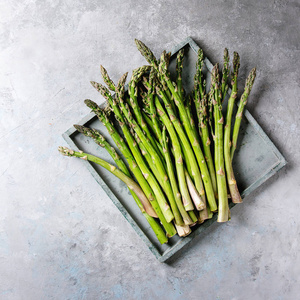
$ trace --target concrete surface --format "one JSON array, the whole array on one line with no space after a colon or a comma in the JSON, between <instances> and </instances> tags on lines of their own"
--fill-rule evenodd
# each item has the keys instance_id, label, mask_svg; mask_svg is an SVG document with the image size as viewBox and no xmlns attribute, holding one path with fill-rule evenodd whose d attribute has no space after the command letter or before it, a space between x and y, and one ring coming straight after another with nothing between
<instances>
[{"instance_id":1,"label":"concrete surface","mask_svg":"<svg viewBox=\"0 0 300 300\"><path fill-rule=\"evenodd\" d=\"M299 299L299 175L300 152L299 59L300 50L299 25L300 2L283 0L251 1L64 1L1 1L0 6L1 33L0 71L0 151L0 299L225 299ZM158 54L165 48L169 48L188 36L192 36L209 56L212 62L220 61L224 47L239 51L241 58L241 83L252 66L257 66L258 76L248 108L289 162L288 166L259 189L242 204L232 210L232 220L229 224L212 226L205 235L197 238L188 249L168 265L159 263L102 191L79 160L65 158L58 154L57 147L65 144L60 134L89 112L83 103L85 97L101 102L101 98L89 84L89 80L100 80L99 63L107 67L113 79L117 80L123 73L145 63L134 45L134 38L142 39Z\"/></svg>"}]
</instances>

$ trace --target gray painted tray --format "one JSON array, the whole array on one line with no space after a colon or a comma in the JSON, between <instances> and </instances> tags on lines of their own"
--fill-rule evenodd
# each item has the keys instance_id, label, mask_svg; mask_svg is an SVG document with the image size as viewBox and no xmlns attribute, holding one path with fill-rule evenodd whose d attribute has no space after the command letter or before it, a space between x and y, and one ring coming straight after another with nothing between
<instances>
[{"instance_id":1,"label":"gray painted tray","mask_svg":"<svg viewBox=\"0 0 300 300\"><path fill-rule=\"evenodd\" d=\"M284 158L262 129L246 109L242 123L239 142L234 159L234 168L239 187L243 198L248 195L284 166L286 162ZM216 221L216 216L200 225L194 226L193 231L188 237L182 238L177 236L173 237L169 240L168 244L162 245L158 242L150 227L137 207L126 186L122 182L107 171L96 165L86 161L82 161L99 184L141 238L160 262L164 262L188 244L195 236L199 235L208 227ZM197 56L198 46L191 38L188 38L173 49L172 54L172 59L170 65L171 75L175 68L175 54L182 48L186 48L183 72L183 83L188 93L192 90ZM98 156L114 164L114 162L104 149L98 146L90 139L77 132L75 128L71 128L62 135L70 147L77 150L79 149ZM86 125L100 130L110 143L114 144L105 128L98 120L94 113L91 113L76 124ZM204 72L207 78L207 82L210 82L210 72L213 66L206 57L204 63L205 63Z\"/></svg>"}]
</instances>

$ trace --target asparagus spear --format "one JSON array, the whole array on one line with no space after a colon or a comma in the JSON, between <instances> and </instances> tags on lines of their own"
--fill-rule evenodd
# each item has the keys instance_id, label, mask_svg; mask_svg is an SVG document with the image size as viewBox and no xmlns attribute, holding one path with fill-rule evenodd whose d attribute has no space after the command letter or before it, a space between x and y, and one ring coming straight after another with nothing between
<instances>
[{"instance_id":1,"label":"asparagus spear","mask_svg":"<svg viewBox=\"0 0 300 300\"><path fill-rule=\"evenodd\" d=\"M185 204L184 201L184 197L183 200L183 204L182 201L182 197L179 191L175 174L171 157L168 144L168 138L166 134L166 127L163 128L162 137L162 143L166 161L167 169L175 199L179 210L182 217L185 225L189 225L193 224L193 222L189 216L183 205Z\"/></svg>"},{"instance_id":2,"label":"asparagus spear","mask_svg":"<svg viewBox=\"0 0 300 300\"><path fill-rule=\"evenodd\" d=\"M169 118L164 109L162 105L159 101L157 97L155 99L155 103L157 111L164 125L167 129L170 135L173 147L175 159L180 191L182 195L182 199L186 210L188 211L194 209L189 193L186 183L186 180L184 172L183 157L181 150L180 143L175 130L171 120ZM196 169L195 167L195 172L197 172Z\"/></svg>"},{"instance_id":3,"label":"asparagus spear","mask_svg":"<svg viewBox=\"0 0 300 300\"><path fill-rule=\"evenodd\" d=\"M181 187L180 185L180 187L181 193L186 195L185 198L186 200L187 198L189 202L190 201L189 198L192 195L189 195L189 189L187 185L187 184ZM193 210L189 210L188 213L194 224L189 226L193 226L198 220L197 216L196 215ZM178 140L180 147L182 151L183 157L187 157L188 155L181 141ZM189 160L185 160L184 162L186 163L188 170L189 173L192 174L191 168ZM179 185L183 184L185 180L181 180L179 179ZM176 138L177 137L176 132L170 130L169 133L171 136L170 132L171 132L175 133ZM175 147L173 144L173 154L175 157L175 153L174 148ZM182 175L178 173L177 174L178 178L180 178ZM184 167L184 173L185 175L187 171ZM200 211L200 215L205 209L204 207L204 209ZM201 198L202 204L203 202ZM167 126L166 126L167 128L169 127ZM198 191L197 192L199 195Z\"/></svg>"},{"instance_id":4,"label":"asparagus spear","mask_svg":"<svg viewBox=\"0 0 300 300\"><path fill-rule=\"evenodd\" d=\"M106 127L108 131L113 138L116 144L123 154L127 160L129 164L131 170L137 179L139 183L145 192L148 198L151 202L169 237L170 237L176 234L176 231L174 227L171 222L174 217L170 209L169 205L165 203L165 199L164 195L156 181L152 181L148 174L152 174L148 168L145 164L142 156L140 152L137 148L134 140L130 133L129 129L126 124L119 119L119 123L123 129L123 132L130 148L130 151L126 144L120 136L117 131L105 116L102 111L96 103L90 100L85 100L86 105L95 112L99 119ZM116 106L115 108L115 112L119 112ZM122 118L121 114L118 115Z\"/></svg>"},{"instance_id":5,"label":"asparagus spear","mask_svg":"<svg viewBox=\"0 0 300 300\"><path fill-rule=\"evenodd\" d=\"M197 203L196 208L201 210L199 217L201 222L212 217L212 215L208 206L206 206L206 202L205 193L202 185L200 185L201 181L201 176L200 180L196 180L200 174L199 170L198 170L196 161L192 150L180 124L176 118L171 114L171 106L166 106L167 110L170 110L170 117L172 121L171 123L164 110L164 109L158 99L156 97L156 102L157 110L162 120L166 126L172 138L174 135L174 138L177 137L176 133L171 125L173 124L174 128L176 128L178 133L181 140L182 149L185 156L187 165L191 168L191 172L194 176L195 180L196 188L198 192L201 197L202 203L197 199ZM190 202L190 196L188 191L185 192L189 200ZM179 183L184 183L184 176L183 179L179 180ZM193 212L191 210L190 217L194 218ZM185 184L183 187L186 189L189 186ZM196 194L191 194L192 197ZM179 174L178 177L183 176ZM199 172L199 175L196 173Z\"/></svg>"},{"instance_id":6,"label":"asparagus spear","mask_svg":"<svg viewBox=\"0 0 300 300\"><path fill-rule=\"evenodd\" d=\"M168 53L164 50L162 53L160 60L159 68L158 69L162 72L167 72L171 55L171 53ZM174 113L175 115L175 112L177 117L177 111L176 106L174 102L174 98L172 96L170 91L167 86L166 82L162 81L161 80L162 87L164 92L166 96L169 100ZM154 68L152 68L153 72L157 74L157 70Z\"/></svg>"},{"instance_id":7,"label":"asparagus spear","mask_svg":"<svg viewBox=\"0 0 300 300\"><path fill-rule=\"evenodd\" d=\"M142 114L143 118L147 124L149 128L152 128L152 130L154 126L153 119L150 118L145 111L142 111ZM152 134L154 133L155 134L155 138L157 139L156 143L157 142L158 144L158 139L159 140L155 132L152 132L150 133ZM152 131L154 131L153 129Z\"/></svg>"},{"instance_id":8,"label":"asparagus spear","mask_svg":"<svg viewBox=\"0 0 300 300\"><path fill-rule=\"evenodd\" d=\"M74 124L76 125L73 125L77 130L78 131L88 137L91 137L95 142L97 144L102 147L106 149L106 150L114 160L117 165L122 172L129 177L131 177L131 175L126 165L122 159L118 154L114 148L109 144L105 138L99 131L95 129L89 128L85 126Z\"/></svg>"},{"instance_id":9,"label":"asparagus spear","mask_svg":"<svg viewBox=\"0 0 300 300\"><path fill-rule=\"evenodd\" d=\"M157 94L163 99L166 108L170 117L166 114L164 109L157 96L155 98L155 103L157 111L162 121L167 128L170 135L172 142L174 148L176 146L176 153L174 149L175 156L177 155L176 161L182 161L182 156L181 151L186 152L185 156L188 168L190 168L196 183L196 187L203 200L203 203L205 203L205 192L202 183L200 172L192 149L188 140L180 123L174 115L174 112L170 103L167 97L160 86L158 84L156 87ZM180 188L183 198L190 208L186 210L192 210L193 205L190 199L188 190L186 184L183 166L177 166L178 177L179 179ZM144 84L150 89L150 83L146 80L144 80ZM182 147L180 147L179 141L177 137L176 130L182 143Z\"/></svg>"},{"instance_id":10,"label":"asparagus spear","mask_svg":"<svg viewBox=\"0 0 300 300\"><path fill-rule=\"evenodd\" d=\"M232 144L231 153L231 159L233 159L235 149L236 149L237 144L237 140L242 117L244 108L247 102L248 98L249 95L253 86L256 75L256 68L253 68L250 73L246 81L245 88L245 89L241 97L241 98L236 116L233 132Z\"/></svg>"},{"instance_id":11,"label":"asparagus spear","mask_svg":"<svg viewBox=\"0 0 300 300\"><path fill-rule=\"evenodd\" d=\"M224 155L226 171L227 180L230 193L231 197L233 203L241 203L242 201L236 182L233 170L231 157L230 154L230 145L231 147L230 138L231 128L232 114L234 106L235 101L237 96L237 81L238 73L240 65L240 58L237 52L234 52L233 62L232 85L232 89L230 97L228 101L226 120L226 123L224 131ZM225 61L224 65L228 62L228 52L225 51L224 56L224 61ZM227 75L223 71L223 77ZM223 86L223 79L222 81L222 88Z\"/></svg>"},{"instance_id":12,"label":"asparagus spear","mask_svg":"<svg viewBox=\"0 0 300 300\"><path fill-rule=\"evenodd\" d=\"M114 112L120 114L122 118L124 123L126 118L131 125L131 126L137 134L146 148L147 152L151 155L152 160L161 177L156 179L148 169L148 175L147 179L151 186L160 197L156 199L159 201L162 210L168 210L171 214L167 220L171 220L170 217L175 218L176 223L179 225L183 224L183 222L175 202L172 192L169 180L160 157L156 151L154 150L141 129L134 119L133 119L130 111L128 107L124 102L124 94L125 96L124 84L122 84L122 78L121 78L118 85L118 92L117 97L119 106L117 106L117 102L113 103ZM171 210L157 181L158 180L165 191L172 208ZM128 138L133 139L132 135L129 134ZM123 114L121 115L120 108Z\"/></svg>"},{"instance_id":13,"label":"asparagus spear","mask_svg":"<svg viewBox=\"0 0 300 300\"><path fill-rule=\"evenodd\" d=\"M221 91L219 85L219 73L218 64L216 64L212 71L212 84L214 88L214 97L213 101L214 109L214 120L215 132L214 136L215 142L215 162L217 182L219 206L218 207L218 222L224 222L228 221L228 209L229 211L228 201L226 181L225 173L224 160L224 153L223 146L224 148L223 135L223 124L224 120L222 114Z\"/></svg>"},{"instance_id":14,"label":"asparagus spear","mask_svg":"<svg viewBox=\"0 0 300 300\"><path fill-rule=\"evenodd\" d=\"M160 175L160 183L163 187L168 199L172 209L177 225L182 225L183 221L175 201L170 183L169 177L168 177L165 169L161 159L159 155L148 141L143 131L132 116L132 115L127 104L125 103L123 94L119 93L118 96L118 103L120 108L127 120L130 124L141 140L147 151L151 156L154 163ZM121 88L124 90L124 87Z\"/></svg>"},{"instance_id":15,"label":"asparagus spear","mask_svg":"<svg viewBox=\"0 0 300 300\"><path fill-rule=\"evenodd\" d=\"M114 160L121 171L126 175L131 178L131 175L126 165L117 153L115 149L107 142L103 135L101 135L99 131L84 126L78 125L73 126L80 132L89 137L92 137L97 144L105 148ZM144 216L153 230L159 241L162 244L166 243L168 240L165 233L161 227L151 216L146 213L140 200L133 190L129 190L141 211ZM152 205L153 208L153 204Z\"/></svg>"},{"instance_id":16,"label":"asparagus spear","mask_svg":"<svg viewBox=\"0 0 300 300\"><path fill-rule=\"evenodd\" d=\"M158 95L162 98L165 103L165 106L167 110L171 121L177 133L179 138L182 142L184 151L186 151L187 155L185 155L185 159L189 161L191 167L191 171L194 178L196 187L201 197L204 204L206 203L205 193L201 178L201 176L196 159L195 158L193 151L182 127L179 121L173 114L172 108L164 94L158 85L157 90ZM156 98L155 102L158 112L163 121L165 113L163 108L161 104L157 98ZM167 122L167 118L165 118L165 122ZM163 123L166 125L167 127L167 123ZM215 210L217 208L215 205ZM173 140L172 141L174 144Z\"/></svg>"},{"instance_id":17,"label":"asparagus spear","mask_svg":"<svg viewBox=\"0 0 300 300\"><path fill-rule=\"evenodd\" d=\"M103 160L93 155L88 154L81 151L79 152L72 150L66 147L59 147L58 149L60 153L66 156L76 157L81 158L84 160L93 162L103 167L120 179L127 185L129 189L133 191L137 195L141 202L146 212L151 216L156 218L158 217L156 213L152 207L149 201L140 187L135 181L126 175L124 173L114 166Z\"/></svg>"},{"instance_id":18,"label":"asparagus spear","mask_svg":"<svg viewBox=\"0 0 300 300\"><path fill-rule=\"evenodd\" d=\"M159 101L157 104L158 99L155 95L155 101L158 106L158 111L162 121L168 130L171 137L172 142L173 146L173 153L175 157L177 174L181 193L183 198L185 203L187 203L186 208L191 207L192 209L192 202L191 204L188 188L185 181L184 172L185 172L181 165L182 157L180 150L186 150L181 144L178 139L171 122L165 112ZM194 223L198 220L193 210L188 210L188 214ZM150 88L150 84L145 77L144 82L146 87ZM190 167L189 161L185 161L188 162L188 167ZM154 107L155 111L156 116L156 107ZM198 208L200 209L200 205ZM202 189L203 191L203 186Z\"/></svg>"},{"instance_id":19,"label":"asparagus spear","mask_svg":"<svg viewBox=\"0 0 300 300\"><path fill-rule=\"evenodd\" d=\"M130 81L129 84L129 88L128 90L130 98L130 104L132 108L138 124L139 124L142 129L143 130L144 130L147 137L150 141L152 145L156 152L160 151L163 157L163 153L161 147L158 147L158 146L145 121L143 117L141 109L137 99L138 94L137 93L137 85L139 81L144 74L150 70L150 66L143 66L134 70Z\"/></svg>"},{"instance_id":20,"label":"asparagus spear","mask_svg":"<svg viewBox=\"0 0 300 300\"><path fill-rule=\"evenodd\" d=\"M151 156L150 156L145 147L141 141L138 136L134 131L133 128L130 128L130 131L135 140L135 141L138 145L140 149L142 155L143 155L147 162L150 169L152 170L154 177L159 178L159 176L160 176L156 167L153 163ZM129 125L128 125L129 127L131 126Z\"/></svg>"},{"instance_id":21,"label":"asparagus spear","mask_svg":"<svg viewBox=\"0 0 300 300\"><path fill-rule=\"evenodd\" d=\"M152 68L149 75L149 86L145 85L148 90L148 101L150 109L150 112L153 123L153 127L157 137L160 142L162 139L162 134L161 130L160 125L157 118L157 113L156 108L154 102L154 96L155 92L154 83L154 73ZM144 85L147 80L144 76L143 82L144 80Z\"/></svg>"},{"instance_id":22,"label":"asparagus spear","mask_svg":"<svg viewBox=\"0 0 300 300\"><path fill-rule=\"evenodd\" d=\"M185 129L195 154L202 173L202 179L204 183L208 200L210 206L212 211L214 211L217 209L212 183L210 178L209 173L204 156L201 150L200 145L197 140L197 134L193 131L187 114L185 109L184 104L182 99L178 93L177 85L172 82L169 75L167 71L163 68L158 69L157 61L150 49L144 44L140 40L135 40L138 49L145 58L151 64L158 74L160 79L166 83L174 98L175 103L178 108L183 121L183 125Z\"/></svg>"},{"instance_id":23,"label":"asparagus spear","mask_svg":"<svg viewBox=\"0 0 300 300\"><path fill-rule=\"evenodd\" d=\"M198 219L194 211L188 211L188 213L190 217L193 222L194 223L189 226L192 226L196 225L196 224L198 220Z\"/></svg>"},{"instance_id":24,"label":"asparagus spear","mask_svg":"<svg viewBox=\"0 0 300 300\"><path fill-rule=\"evenodd\" d=\"M199 213L199 217L198 221L201 225L206 219L208 219L212 218L213 214L210 209L209 205L206 205L206 201L205 194L201 195L204 201L204 203L198 201L202 198L201 197L197 191L197 188L194 192L195 187L188 173L186 171L187 182L191 197L196 207L200 212ZM186 109L192 128L195 132L197 132L192 111L193 111L192 102L192 95L190 94L187 98L185 105L186 105ZM190 164L188 159L185 159L188 170L190 168ZM205 158L207 162L209 168L209 160L208 162L206 155ZM185 158L189 156L185 152L184 156ZM200 97L200 92L198 89L197 93ZM199 141L199 137L197 133L197 138ZM197 111L198 107L195 112L198 114ZM217 197L217 193L215 193L216 195L216 199ZM190 173L192 173L191 170ZM212 183L213 185L213 180Z\"/></svg>"},{"instance_id":25,"label":"asparagus spear","mask_svg":"<svg viewBox=\"0 0 300 300\"><path fill-rule=\"evenodd\" d=\"M206 94L202 100L198 99L199 105L199 110L198 114L199 118L199 129L205 155L205 157L208 167L211 178L212 183L215 194L215 197L218 198L216 176L214 164L211 152L210 145L211 144L209 132L208 127L208 123L207 118L208 120L207 111L207 96Z\"/></svg>"},{"instance_id":26,"label":"asparagus spear","mask_svg":"<svg viewBox=\"0 0 300 300\"><path fill-rule=\"evenodd\" d=\"M202 79L202 71L204 59L203 50L200 48L199 47L198 53L196 67L196 72L194 77L195 87L196 99L202 99L204 98L205 90L205 85L203 80ZM196 105L197 107L197 102Z\"/></svg>"},{"instance_id":27,"label":"asparagus spear","mask_svg":"<svg viewBox=\"0 0 300 300\"><path fill-rule=\"evenodd\" d=\"M184 163L188 173L189 173L190 177L193 178L194 178L194 177L193 173L194 174L192 170L191 164L188 152L184 146L181 140L180 139L180 144L183 156ZM195 161L195 156L194 159ZM202 186L203 188L203 185Z\"/></svg>"},{"instance_id":28,"label":"asparagus spear","mask_svg":"<svg viewBox=\"0 0 300 300\"><path fill-rule=\"evenodd\" d=\"M148 83L146 78L144 78L145 85L148 89L150 92L151 97L149 97L149 99L151 114L154 126L155 128L156 126L157 138L162 141L162 134L159 123L158 122L157 116L157 112L154 101L154 95L153 86L154 88L153 79L154 73L150 71L149 80L149 85L146 84ZM183 180L180 180L180 178L183 174L181 170L177 173L179 180L179 184L181 192L184 196L185 199L188 199L187 202L189 202L189 195L187 188L185 185ZM194 224L197 222L197 218L194 212L190 210L189 209L188 213ZM175 132L173 132L175 140L175 146L173 141L172 140L173 146L173 150L175 153L177 148L176 146L176 142L178 146L178 141L177 136ZM180 152L178 157L177 155L178 160L180 157ZM185 149L183 148L181 147L181 149ZM176 160L176 156L175 154L175 158ZM190 166L188 163L188 167ZM178 165L176 168L177 169Z\"/></svg>"},{"instance_id":29,"label":"asparagus spear","mask_svg":"<svg viewBox=\"0 0 300 300\"><path fill-rule=\"evenodd\" d=\"M207 96L205 96L206 82L205 80L202 80L202 71L204 60L203 50L200 48L198 51L198 57L196 67L196 73L194 77L194 92L196 111L198 119L198 123L199 131L203 146L204 153L208 168L212 184L216 199L218 197L217 192L217 187L215 171L214 164L212 158L210 147L210 142L209 133L207 125L207 120L208 120L206 108L207 108Z\"/></svg>"},{"instance_id":30,"label":"asparagus spear","mask_svg":"<svg viewBox=\"0 0 300 300\"><path fill-rule=\"evenodd\" d=\"M186 97L185 105L187 114L189 119L190 119L190 123L192 128L195 132L197 132L195 120L194 122L194 115L193 113L194 109L192 105L192 102L194 102L194 100L191 94ZM199 137L197 133L197 138L199 141Z\"/></svg>"}]
</instances>

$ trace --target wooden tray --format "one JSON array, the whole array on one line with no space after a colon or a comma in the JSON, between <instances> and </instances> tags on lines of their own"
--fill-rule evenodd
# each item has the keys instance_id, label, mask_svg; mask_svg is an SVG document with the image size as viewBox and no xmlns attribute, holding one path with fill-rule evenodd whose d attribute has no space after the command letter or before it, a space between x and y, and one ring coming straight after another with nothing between
<instances>
[{"instance_id":1,"label":"wooden tray","mask_svg":"<svg viewBox=\"0 0 300 300\"><path fill-rule=\"evenodd\" d=\"M284 166L286 162L284 158L262 129L246 109L242 123L239 137L239 141L233 163L236 177L243 199ZM158 241L151 228L141 213L134 201L125 184L104 169L97 165L86 161L82 161L105 192L156 257L160 262L164 262L188 244L195 236L199 235L217 219L217 215L202 224L193 227L193 231L188 237L182 238L175 236L171 238L167 244L161 245ZM182 48L186 48L183 71L183 84L188 94L192 90L197 54L199 48L195 42L189 37L172 50L172 56L170 66L171 74L174 73L176 53ZM71 148L75 150L79 149L102 158L114 164L114 162L104 149L97 145L90 139L79 133L76 129L72 127L62 135ZM102 123L97 118L94 113L91 113L76 124L89 126L100 130L110 143L114 144ZM204 72L208 82L210 82L210 72L213 66L209 60L205 57L204 64ZM231 203L230 207L235 206Z\"/></svg>"}]
</instances>

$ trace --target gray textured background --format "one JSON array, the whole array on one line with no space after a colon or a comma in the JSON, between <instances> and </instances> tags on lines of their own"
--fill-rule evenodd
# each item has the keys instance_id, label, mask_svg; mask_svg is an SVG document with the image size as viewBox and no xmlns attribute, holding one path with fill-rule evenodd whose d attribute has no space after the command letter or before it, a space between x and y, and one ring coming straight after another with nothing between
<instances>
[{"instance_id":1,"label":"gray textured background","mask_svg":"<svg viewBox=\"0 0 300 300\"><path fill-rule=\"evenodd\" d=\"M253 1L110 1L2 1L0 3L0 33L0 123L0 299L218 299L298 299L299 281L299 166L300 160L299 141L300 137L299 104L300 83L299 59L300 49L299 26L300 2L283 0ZM221 60L224 47L238 51L241 57L241 84L250 68L257 66L258 74L248 108L288 161L288 166L260 188L242 204L232 210L232 221L224 225L215 224L202 236L195 239L188 249L168 265L159 263L110 201L79 160L65 158L58 154L57 147L65 144L60 134L89 112L82 101L87 97L99 102L104 101L89 84L89 80L100 80L100 62L108 69L114 81L124 73L145 62L135 47L134 38L140 38L158 54L165 48L169 49L188 36L192 36L214 63Z\"/></svg>"}]
</instances>

